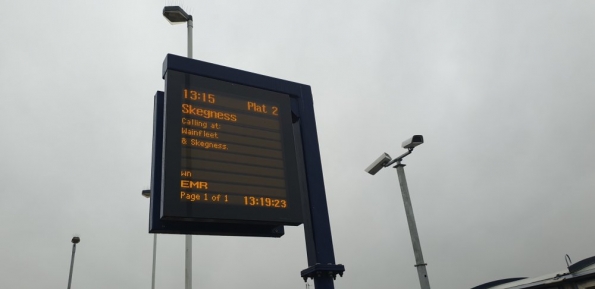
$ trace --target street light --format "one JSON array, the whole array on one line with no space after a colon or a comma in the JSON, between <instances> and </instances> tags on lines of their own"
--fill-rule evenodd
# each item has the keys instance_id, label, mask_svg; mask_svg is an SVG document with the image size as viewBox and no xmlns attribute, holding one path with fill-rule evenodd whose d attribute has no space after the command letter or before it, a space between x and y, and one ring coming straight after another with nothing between
<instances>
[{"instance_id":1,"label":"street light","mask_svg":"<svg viewBox=\"0 0 595 289\"><path fill-rule=\"evenodd\" d=\"M177 24L185 22L192 19L192 16L187 14L180 6L165 6L163 12L164 17L172 24Z\"/></svg>"},{"instance_id":2,"label":"street light","mask_svg":"<svg viewBox=\"0 0 595 289\"><path fill-rule=\"evenodd\" d=\"M193 20L192 16L185 12L181 7L177 6L166 6L163 10L163 16L172 24L176 24L186 22L187 24L187 44L188 48L187 52L188 58L192 58L192 47L193 39L192 41ZM185 289L192 289L192 235L186 235L185 242Z\"/></svg>"},{"instance_id":3,"label":"street light","mask_svg":"<svg viewBox=\"0 0 595 289\"><path fill-rule=\"evenodd\" d=\"M152 277L151 288L154 289L155 289L155 282L156 262L156 249L157 239L157 235L158 234L154 233L153 244L153 251L152 270ZM151 194L151 191L149 190L143 190L142 192L142 196L144 196L146 198L150 198Z\"/></svg>"},{"instance_id":4,"label":"street light","mask_svg":"<svg viewBox=\"0 0 595 289\"><path fill-rule=\"evenodd\" d=\"M405 164L400 163L404 157L412 153L413 149L417 146L423 144L424 140L422 135L414 135L413 137L403 142L402 147L407 149L407 152L396 158L391 160L391 158L388 154L384 153L369 166L365 171L373 175L383 168L396 163L395 167L397 171L405 209L407 220L412 242L416 262L415 267L417 268L421 289L430 289L429 280L426 268L427 264L423 261L423 256L419 238L407 184L404 171Z\"/></svg>"},{"instance_id":5,"label":"street light","mask_svg":"<svg viewBox=\"0 0 595 289\"><path fill-rule=\"evenodd\" d=\"M188 42L188 58L192 58L192 38L193 20L192 15L187 14L180 6L166 6L163 10L163 16L172 24L179 24L185 22L187 23L188 37L187 36Z\"/></svg>"},{"instance_id":6,"label":"street light","mask_svg":"<svg viewBox=\"0 0 595 289\"><path fill-rule=\"evenodd\" d=\"M73 245L70 268L68 284L67 288L69 289L71 288L71 284L73 271L74 260L76 248L76 244L80 242L80 238L77 236L76 236L72 238L71 241L73 244Z\"/></svg>"}]
</instances>

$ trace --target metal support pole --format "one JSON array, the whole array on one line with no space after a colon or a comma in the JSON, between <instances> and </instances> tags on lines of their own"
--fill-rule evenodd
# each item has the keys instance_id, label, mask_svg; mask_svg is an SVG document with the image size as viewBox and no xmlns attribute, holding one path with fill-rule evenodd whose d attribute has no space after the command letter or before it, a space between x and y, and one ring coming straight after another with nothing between
<instances>
[{"instance_id":1,"label":"metal support pole","mask_svg":"<svg viewBox=\"0 0 595 289\"><path fill-rule=\"evenodd\" d=\"M156 265L156 252L157 238L157 234L152 234L154 235L153 246L153 252L152 273L152 277L151 288L154 289L155 289L155 283Z\"/></svg>"},{"instance_id":2,"label":"metal support pole","mask_svg":"<svg viewBox=\"0 0 595 289\"><path fill-rule=\"evenodd\" d=\"M75 254L76 248L76 243L73 243L72 253L71 260L69 276L67 289L68 288L69 289L71 288L71 284L73 271L73 267Z\"/></svg>"},{"instance_id":3,"label":"metal support pole","mask_svg":"<svg viewBox=\"0 0 595 289\"><path fill-rule=\"evenodd\" d=\"M416 262L415 266L417 270L420 283L421 289L430 289L429 279L427 274L426 267L427 263L424 263L422 251L419 238L415 220L410 197L404 171L404 166L399 159L395 167L397 171L405 209L408 225L410 233Z\"/></svg>"},{"instance_id":4,"label":"metal support pole","mask_svg":"<svg viewBox=\"0 0 595 289\"><path fill-rule=\"evenodd\" d=\"M342 276L345 270L344 265L335 264L335 260L330 223L320 158L316 128L313 114L307 115L308 111L313 113L313 104L309 90L300 107L305 107L301 120L301 127L294 124L294 131L297 159L305 161L298 162L299 172L306 178L301 178L300 186L303 191L302 198L302 208L307 257L309 267L301 271L301 276L306 283L312 277L315 289L334 289L334 280L337 275Z\"/></svg>"},{"instance_id":5,"label":"metal support pole","mask_svg":"<svg viewBox=\"0 0 595 289\"><path fill-rule=\"evenodd\" d=\"M192 235L186 235L185 246L185 289L191 289L192 287ZM192 16L189 16L189 19L187 20L188 44L188 49L187 53L189 58L193 57L192 49L193 51L193 40L192 36L193 28L193 23Z\"/></svg>"},{"instance_id":6,"label":"metal support pole","mask_svg":"<svg viewBox=\"0 0 595 289\"><path fill-rule=\"evenodd\" d=\"M185 289L191 289L192 287L192 236L190 235L186 235L186 240L185 261Z\"/></svg>"},{"instance_id":7,"label":"metal support pole","mask_svg":"<svg viewBox=\"0 0 595 289\"><path fill-rule=\"evenodd\" d=\"M185 289L192 289L192 235L186 235L186 285Z\"/></svg>"},{"instance_id":8,"label":"metal support pole","mask_svg":"<svg viewBox=\"0 0 595 289\"><path fill-rule=\"evenodd\" d=\"M192 58L193 56L192 52L193 46L193 39L192 35L193 31L193 23L192 16L188 16L190 17L188 21L187 20L188 40L188 58Z\"/></svg>"}]
</instances>

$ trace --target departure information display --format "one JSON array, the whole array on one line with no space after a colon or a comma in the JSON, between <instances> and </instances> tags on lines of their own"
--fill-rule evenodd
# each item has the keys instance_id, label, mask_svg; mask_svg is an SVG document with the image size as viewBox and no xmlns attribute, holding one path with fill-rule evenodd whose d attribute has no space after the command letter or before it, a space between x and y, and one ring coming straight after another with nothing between
<instances>
[{"instance_id":1,"label":"departure information display","mask_svg":"<svg viewBox=\"0 0 595 289\"><path fill-rule=\"evenodd\" d=\"M285 94L172 70L168 70L166 75L164 141L161 217L165 219L174 219L190 221L212 221L292 224L296 225L302 222L300 187L296 162L296 150L292 122L290 96Z\"/></svg>"}]
</instances>

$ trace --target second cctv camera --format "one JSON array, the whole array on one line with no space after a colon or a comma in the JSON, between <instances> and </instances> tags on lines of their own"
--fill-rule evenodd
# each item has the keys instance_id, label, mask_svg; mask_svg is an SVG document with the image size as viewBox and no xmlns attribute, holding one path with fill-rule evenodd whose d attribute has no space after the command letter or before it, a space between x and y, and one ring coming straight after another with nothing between
<instances>
[{"instance_id":1,"label":"second cctv camera","mask_svg":"<svg viewBox=\"0 0 595 289\"><path fill-rule=\"evenodd\" d=\"M387 154L383 153L380 157L373 162L370 166L365 169L365 171L372 175L374 175L380 170L389 162L391 161L391 157Z\"/></svg>"},{"instance_id":2,"label":"second cctv camera","mask_svg":"<svg viewBox=\"0 0 595 289\"><path fill-rule=\"evenodd\" d=\"M403 148L411 149L419 145L424 143L423 136L421 135L414 135L413 137L403 142L402 145Z\"/></svg>"}]
</instances>

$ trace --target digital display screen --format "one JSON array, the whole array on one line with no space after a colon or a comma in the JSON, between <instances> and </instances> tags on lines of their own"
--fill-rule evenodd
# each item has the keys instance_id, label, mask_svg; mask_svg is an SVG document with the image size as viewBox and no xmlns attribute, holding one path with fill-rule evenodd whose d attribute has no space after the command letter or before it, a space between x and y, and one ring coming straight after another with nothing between
<instances>
[{"instance_id":1,"label":"digital display screen","mask_svg":"<svg viewBox=\"0 0 595 289\"><path fill-rule=\"evenodd\" d=\"M166 75L165 106L161 218L194 221L210 221L297 224L302 222L300 187L297 168L290 100L290 96L285 94L172 70L168 70Z\"/></svg>"}]
</instances>

